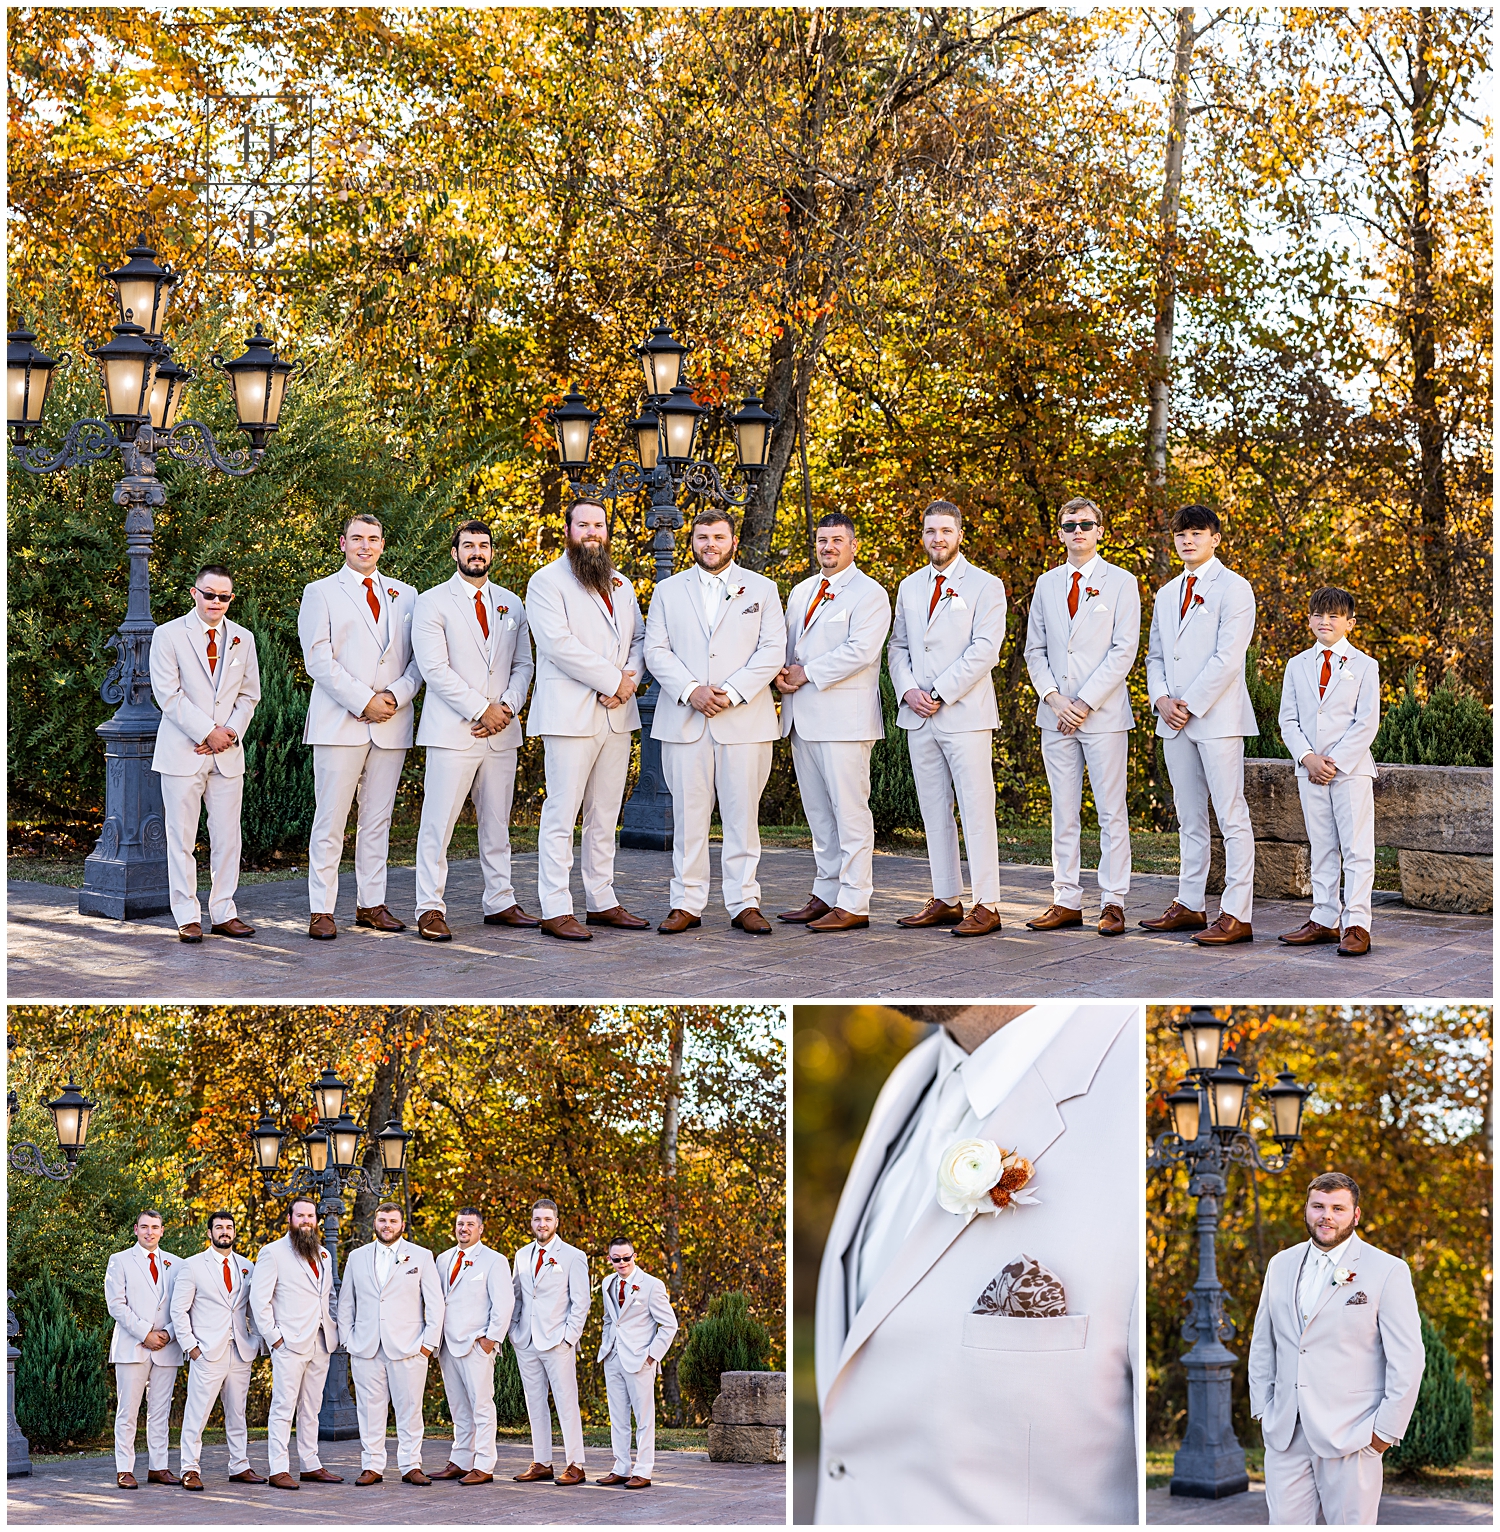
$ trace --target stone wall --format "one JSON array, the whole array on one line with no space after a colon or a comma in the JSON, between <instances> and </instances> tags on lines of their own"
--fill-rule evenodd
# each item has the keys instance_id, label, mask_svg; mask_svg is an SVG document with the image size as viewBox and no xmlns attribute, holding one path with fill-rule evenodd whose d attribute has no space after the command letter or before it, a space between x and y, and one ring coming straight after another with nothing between
<instances>
[{"instance_id":1,"label":"stone wall","mask_svg":"<svg viewBox=\"0 0 1500 1532\"><path fill-rule=\"evenodd\" d=\"M786 1461L786 1432L787 1424L786 1373L780 1372L731 1371L720 1374L721 1391L714 1401L708 1435L709 1458L716 1462L777 1463Z\"/></svg>"}]
</instances>

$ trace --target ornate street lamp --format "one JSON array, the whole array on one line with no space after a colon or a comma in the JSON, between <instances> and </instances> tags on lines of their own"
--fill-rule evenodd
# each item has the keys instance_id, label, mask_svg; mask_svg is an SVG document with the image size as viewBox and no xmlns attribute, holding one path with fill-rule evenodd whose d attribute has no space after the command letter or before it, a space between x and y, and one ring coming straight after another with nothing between
<instances>
[{"instance_id":1,"label":"ornate street lamp","mask_svg":"<svg viewBox=\"0 0 1500 1532\"><path fill-rule=\"evenodd\" d=\"M279 417L293 365L280 358L257 324L244 355L231 362L213 359L227 376L249 446L225 454L204 422L178 419L184 387L194 374L174 361L162 335L170 297L182 276L156 263L155 252L142 236L123 267L99 275L114 285L117 316L109 342L84 349L100 366L106 418L75 421L59 449L51 454L35 442L55 370L69 360L66 354L55 360L35 348L35 333L23 327L8 335L8 415L12 460L28 473L47 474L108 461L118 454L124 471L111 497L124 511L129 587L126 617L106 645L116 652L99 694L118 711L96 730L106 749L106 813L99 840L86 862L78 910L119 919L143 918L169 909L164 820L159 777L150 768L160 716L150 691L149 664L152 620L149 566L155 510L166 502L156 469L158 455L238 478L256 472Z\"/></svg>"},{"instance_id":2,"label":"ornate street lamp","mask_svg":"<svg viewBox=\"0 0 1500 1532\"><path fill-rule=\"evenodd\" d=\"M1173 1128L1157 1137L1147 1160L1149 1170L1169 1170L1182 1163L1189 1172L1189 1194L1197 1199L1198 1269L1182 1334L1191 1347L1182 1357L1188 1380L1187 1428L1175 1458L1171 1494L1215 1500L1248 1489L1244 1450L1234 1433L1231 1416L1232 1371L1237 1358L1226 1346L1236 1329L1224 1312L1223 1288L1217 1277L1215 1238L1230 1163L1275 1175L1285 1171L1300 1140L1302 1108L1311 1091L1286 1070L1258 1094L1269 1104L1278 1152L1266 1157L1241 1123L1256 1075L1245 1073L1234 1050L1219 1052L1226 1027L1207 1007L1196 1007L1176 1027L1192 1066L1176 1090L1165 1097Z\"/></svg>"}]
</instances>

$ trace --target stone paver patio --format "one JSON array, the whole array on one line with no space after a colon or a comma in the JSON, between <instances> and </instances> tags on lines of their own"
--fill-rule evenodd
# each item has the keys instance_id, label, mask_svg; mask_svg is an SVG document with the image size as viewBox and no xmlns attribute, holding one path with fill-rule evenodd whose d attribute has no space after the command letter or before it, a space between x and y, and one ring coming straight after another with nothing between
<instances>
[{"instance_id":1,"label":"stone paver patio","mask_svg":"<svg viewBox=\"0 0 1500 1532\"><path fill-rule=\"evenodd\" d=\"M1148 1525L1188 1524L1267 1525L1269 1521L1263 1485L1253 1485L1249 1492L1214 1501L1172 1496L1167 1489L1148 1490L1146 1520ZM1488 1504L1414 1496L1384 1494L1381 1501L1377 1522L1383 1525L1430 1525L1493 1524L1493 1507Z\"/></svg>"},{"instance_id":2,"label":"stone paver patio","mask_svg":"<svg viewBox=\"0 0 1500 1532\"><path fill-rule=\"evenodd\" d=\"M241 890L239 911L260 933L250 942L209 937L198 947L178 943L170 916L123 924L79 915L73 889L20 881L8 884L9 999L472 1000L822 998L1032 998L1045 995L1174 999L1482 999L1492 995L1492 922L1489 917L1437 914L1405 907L1396 895L1377 895L1371 954L1361 959L1338 959L1333 948L1287 949L1273 939L1308 917L1309 901L1256 901L1254 942L1215 952L1197 948L1186 935L1154 935L1135 928L1137 918L1161 913L1175 892L1175 878L1141 874L1133 880L1126 935L1106 940L1091 927L1038 935L1023 925L1050 902L1049 868L1011 864L1002 867L1001 934L957 941L943 929L909 932L895 926L895 918L920 906L929 888L925 858L883 854L877 860L869 930L823 936L774 922L774 934L757 938L731 929L721 902L709 905L702 928L677 936L598 930L591 944L563 944L538 933L482 926L478 861L453 862L447 898L453 942L430 945L410 931L388 937L354 927L352 878L343 877L337 942L310 942L304 880L259 884ZM623 849L617 859L617 892L627 908L656 922L667 912L670 856ZM813 863L810 849L773 848L762 856L763 907L768 914L802 905L809 894ZM414 927L414 869L391 869L388 905ZM516 855L514 870L522 904L535 912L535 853ZM585 907L575 866L575 908ZM718 901L717 846L712 897Z\"/></svg>"}]
</instances>

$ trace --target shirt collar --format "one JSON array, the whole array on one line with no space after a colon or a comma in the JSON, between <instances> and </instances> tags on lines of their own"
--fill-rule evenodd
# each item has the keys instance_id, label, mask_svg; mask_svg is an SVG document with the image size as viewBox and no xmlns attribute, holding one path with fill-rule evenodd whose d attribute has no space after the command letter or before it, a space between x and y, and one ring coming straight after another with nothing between
<instances>
[{"instance_id":1,"label":"shirt collar","mask_svg":"<svg viewBox=\"0 0 1500 1532\"><path fill-rule=\"evenodd\" d=\"M1100 555L1096 552L1084 565L1078 566L1076 571L1081 577L1081 583L1092 578L1094 571L1100 560ZM1070 579L1075 570L1069 563L1063 566L1065 576Z\"/></svg>"},{"instance_id":2,"label":"shirt collar","mask_svg":"<svg viewBox=\"0 0 1500 1532\"><path fill-rule=\"evenodd\" d=\"M1340 1258L1345 1252L1353 1237L1353 1232L1340 1244L1327 1251L1321 1250L1313 1241L1309 1240L1310 1251L1315 1261L1321 1259L1326 1259L1336 1269Z\"/></svg>"},{"instance_id":3,"label":"shirt collar","mask_svg":"<svg viewBox=\"0 0 1500 1532\"><path fill-rule=\"evenodd\" d=\"M1330 649L1337 656L1346 657L1351 653L1352 647L1346 637L1340 639L1332 645L1325 645L1320 639L1316 646L1316 652L1320 654L1324 649Z\"/></svg>"},{"instance_id":4,"label":"shirt collar","mask_svg":"<svg viewBox=\"0 0 1500 1532\"><path fill-rule=\"evenodd\" d=\"M220 619L220 624L212 627L205 622L195 606L193 610L188 615L191 621L196 623L201 637L211 631L219 632L227 620L227 616Z\"/></svg>"},{"instance_id":5,"label":"shirt collar","mask_svg":"<svg viewBox=\"0 0 1500 1532\"><path fill-rule=\"evenodd\" d=\"M819 573L819 579L827 579L831 592L840 593L853 577L857 567L857 563L852 561L845 569L830 578Z\"/></svg>"},{"instance_id":6,"label":"shirt collar","mask_svg":"<svg viewBox=\"0 0 1500 1532\"><path fill-rule=\"evenodd\" d=\"M164 1253L159 1245L154 1251L148 1251L138 1240L136 1248L143 1256L148 1257L154 1254L159 1259L163 1257Z\"/></svg>"},{"instance_id":7,"label":"shirt collar","mask_svg":"<svg viewBox=\"0 0 1500 1532\"><path fill-rule=\"evenodd\" d=\"M927 580L927 587L930 591L935 583L937 575L941 573L946 584L953 584L960 576L962 571L966 566L967 562L960 551L946 569L939 571L929 562L926 570Z\"/></svg>"},{"instance_id":8,"label":"shirt collar","mask_svg":"<svg viewBox=\"0 0 1500 1532\"><path fill-rule=\"evenodd\" d=\"M702 582L710 589L728 589L739 572L732 559L721 571L711 572L704 570L701 565L694 564L694 568Z\"/></svg>"},{"instance_id":9,"label":"shirt collar","mask_svg":"<svg viewBox=\"0 0 1500 1532\"><path fill-rule=\"evenodd\" d=\"M344 578L363 594L364 580L368 578L372 581L377 594L382 593L383 589L383 578L378 569L372 570L368 576L360 576L347 562L341 568L339 577Z\"/></svg>"},{"instance_id":10,"label":"shirt collar","mask_svg":"<svg viewBox=\"0 0 1500 1532\"><path fill-rule=\"evenodd\" d=\"M1223 567L1216 556L1213 556L1195 571L1188 571L1185 567L1183 573L1184 579L1190 575L1199 583L1207 579Z\"/></svg>"},{"instance_id":11,"label":"shirt collar","mask_svg":"<svg viewBox=\"0 0 1500 1532\"><path fill-rule=\"evenodd\" d=\"M991 1115L1002 1103L1054 1039L1076 1009L1075 1003L1051 1002L1036 1004L1001 1028L967 1056L944 1030L942 1034L944 1052L940 1056L940 1072L958 1062L969 1104L981 1122Z\"/></svg>"}]
</instances>

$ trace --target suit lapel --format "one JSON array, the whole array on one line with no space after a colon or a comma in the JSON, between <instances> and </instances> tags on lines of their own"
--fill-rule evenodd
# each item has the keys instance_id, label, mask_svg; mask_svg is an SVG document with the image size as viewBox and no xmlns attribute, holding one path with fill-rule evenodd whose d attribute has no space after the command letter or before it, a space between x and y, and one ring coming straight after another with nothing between
<instances>
[{"instance_id":1,"label":"suit lapel","mask_svg":"<svg viewBox=\"0 0 1500 1532\"><path fill-rule=\"evenodd\" d=\"M199 629L193 617L189 615L182 619L183 633L189 648L194 652L204 677L209 681L210 687L216 691L216 677L209 669L207 658L207 638Z\"/></svg>"},{"instance_id":2,"label":"suit lapel","mask_svg":"<svg viewBox=\"0 0 1500 1532\"><path fill-rule=\"evenodd\" d=\"M1333 1293L1338 1290L1333 1283L1333 1272L1331 1272L1313 1306L1303 1330L1309 1328L1329 1301ZM1356 1268L1360 1252L1360 1244L1357 1233L1351 1236L1344 1255L1345 1267L1352 1270Z\"/></svg>"},{"instance_id":3,"label":"suit lapel","mask_svg":"<svg viewBox=\"0 0 1500 1532\"><path fill-rule=\"evenodd\" d=\"M738 588L730 574L737 575L738 571L731 565L724 582L723 594L716 603L714 617L707 630L711 638L723 620L730 606L734 604L734 591Z\"/></svg>"},{"instance_id":4,"label":"suit lapel","mask_svg":"<svg viewBox=\"0 0 1500 1532\"><path fill-rule=\"evenodd\" d=\"M370 610L362 582L363 578L355 574L346 564L335 578L339 589L354 607L371 635L379 645L380 641L378 626Z\"/></svg>"},{"instance_id":5,"label":"suit lapel","mask_svg":"<svg viewBox=\"0 0 1500 1532\"><path fill-rule=\"evenodd\" d=\"M459 615L460 627L468 636L475 651L488 667L488 656L485 650L485 642L479 627L473 600L474 590L457 576L453 576L457 584L453 591L454 602ZM488 597L489 588L487 583L479 592L485 597L487 613L493 625L493 609Z\"/></svg>"},{"instance_id":6,"label":"suit lapel","mask_svg":"<svg viewBox=\"0 0 1500 1532\"><path fill-rule=\"evenodd\" d=\"M926 617L925 627L929 633L933 625L942 615L950 592L957 590L962 578L963 562L957 562L957 573L951 576L944 575L944 590L934 607L932 603L931 588L928 588L926 598L932 614ZM935 587L935 577L932 583Z\"/></svg>"}]
</instances>

